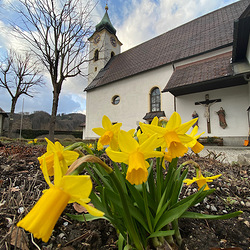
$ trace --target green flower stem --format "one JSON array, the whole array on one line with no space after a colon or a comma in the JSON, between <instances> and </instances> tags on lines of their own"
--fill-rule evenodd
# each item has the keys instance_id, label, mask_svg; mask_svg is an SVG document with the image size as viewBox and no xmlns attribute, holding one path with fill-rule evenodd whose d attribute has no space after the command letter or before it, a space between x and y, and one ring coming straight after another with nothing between
<instances>
[{"instance_id":1,"label":"green flower stem","mask_svg":"<svg viewBox=\"0 0 250 250\"><path fill-rule=\"evenodd\" d=\"M120 196L123 207L123 212L124 210L125 215L124 219L126 220L126 226L136 248L136 249L141 250L143 250L143 247L138 234L135 228L134 222L133 222L131 214L129 213L129 209L126 198L124 195L124 192L122 187L117 177L114 172L109 173L109 174L115 184Z\"/></svg>"},{"instance_id":2,"label":"green flower stem","mask_svg":"<svg viewBox=\"0 0 250 250\"><path fill-rule=\"evenodd\" d=\"M176 244L174 242L174 240L172 236L173 235L170 235L165 237L167 242L171 245L172 245ZM166 231L170 230L170 226L168 224L166 227Z\"/></svg>"},{"instance_id":3,"label":"green flower stem","mask_svg":"<svg viewBox=\"0 0 250 250\"><path fill-rule=\"evenodd\" d=\"M172 226L175 231L175 238L178 245L181 246L182 242L182 238L180 232L178 224L178 219L177 219L172 222Z\"/></svg>"},{"instance_id":4,"label":"green flower stem","mask_svg":"<svg viewBox=\"0 0 250 250\"><path fill-rule=\"evenodd\" d=\"M157 202L159 202L161 198L162 194L161 189L162 191L162 183L163 179L162 172L162 164L163 158L159 159L159 158L156 159L156 163L157 179L156 183L157 185Z\"/></svg>"},{"instance_id":5,"label":"green flower stem","mask_svg":"<svg viewBox=\"0 0 250 250\"><path fill-rule=\"evenodd\" d=\"M150 214L147 197L146 187L145 183L142 184L143 190L143 197L145 208L146 216L150 232L152 233L153 231L152 222L151 224Z\"/></svg>"}]
</instances>

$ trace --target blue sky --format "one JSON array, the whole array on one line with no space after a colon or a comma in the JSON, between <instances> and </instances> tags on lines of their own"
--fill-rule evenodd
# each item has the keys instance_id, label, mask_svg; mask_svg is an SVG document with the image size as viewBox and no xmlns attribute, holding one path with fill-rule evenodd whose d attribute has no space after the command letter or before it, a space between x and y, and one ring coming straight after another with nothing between
<instances>
[{"instance_id":1,"label":"blue sky","mask_svg":"<svg viewBox=\"0 0 250 250\"><path fill-rule=\"evenodd\" d=\"M150 39L194 19L222 7L237 1L238 0L125 0L108 0L108 13L112 23L117 31L117 36L123 44L122 51L125 51ZM86 107L86 93L83 91L87 84L87 79L80 77L67 80L63 85L58 108L58 113L73 113L71 112L85 113ZM36 89L35 97L31 98L22 95L16 105L16 112L22 111L22 103L24 98L24 112L31 112L41 110L51 113L52 97L52 88L48 75L44 73L46 83L44 87ZM2 0L0 3L2 4L0 14L0 56L2 56L7 49L13 48L22 54L23 49L28 47L25 43L9 35L8 26L5 18L7 16L15 21L15 17L8 9L10 2L14 4L16 0ZM100 0L92 13L92 19L94 24L99 23L105 12L105 7L107 0ZM4 111L9 112L11 104L10 95L4 89L0 88L0 106Z\"/></svg>"}]
</instances>

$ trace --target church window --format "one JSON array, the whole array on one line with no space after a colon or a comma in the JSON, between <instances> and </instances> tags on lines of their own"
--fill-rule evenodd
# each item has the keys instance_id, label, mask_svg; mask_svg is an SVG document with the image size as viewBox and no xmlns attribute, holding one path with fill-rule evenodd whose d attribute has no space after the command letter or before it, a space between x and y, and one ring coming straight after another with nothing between
<instances>
[{"instance_id":1,"label":"church window","mask_svg":"<svg viewBox=\"0 0 250 250\"><path fill-rule=\"evenodd\" d=\"M120 100L120 97L117 95L115 95L112 99L112 104L115 105L119 104Z\"/></svg>"},{"instance_id":2,"label":"church window","mask_svg":"<svg viewBox=\"0 0 250 250\"><path fill-rule=\"evenodd\" d=\"M95 50L94 55L94 61L97 61L99 58L99 51L97 50Z\"/></svg>"},{"instance_id":3,"label":"church window","mask_svg":"<svg viewBox=\"0 0 250 250\"><path fill-rule=\"evenodd\" d=\"M115 57L115 54L112 50L111 55L111 59L114 55Z\"/></svg>"},{"instance_id":4,"label":"church window","mask_svg":"<svg viewBox=\"0 0 250 250\"><path fill-rule=\"evenodd\" d=\"M150 111L152 112L156 111L160 111L161 109L161 97L159 88L155 87L157 88L153 88L150 94Z\"/></svg>"}]
</instances>

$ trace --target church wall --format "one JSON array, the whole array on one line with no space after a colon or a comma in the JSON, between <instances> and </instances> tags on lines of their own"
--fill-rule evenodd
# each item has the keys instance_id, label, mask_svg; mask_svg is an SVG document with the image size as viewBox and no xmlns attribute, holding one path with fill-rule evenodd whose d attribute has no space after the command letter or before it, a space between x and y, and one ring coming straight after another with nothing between
<instances>
[{"instance_id":1,"label":"church wall","mask_svg":"<svg viewBox=\"0 0 250 250\"><path fill-rule=\"evenodd\" d=\"M177 97L177 111L181 116L184 123L192 118L192 114L194 110L198 113L199 117L199 133L205 131L202 137L210 136L208 137L224 137L226 142L228 138L239 138L236 146L242 146L244 142L248 136L248 126L247 109L249 105L248 88L248 84L239 86L215 90L203 92L196 93L188 95L182 96ZM221 99L221 102L214 103L210 107L210 113L211 133L207 133L207 122L204 116L205 108L203 105L195 105L195 102L204 101L206 94L209 94L209 100L217 99ZM220 106L225 110L227 126L224 130L219 123L219 118L216 112L220 110Z\"/></svg>"},{"instance_id":2,"label":"church wall","mask_svg":"<svg viewBox=\"0 0 250 250\"><path fill-rule=\"evenodd\" d=\"M122 129L126 131L133 128L137 128L139 122L146 122L142 119L148 111L150 113L150 108L149 95L152 88L157 86L161 91L164 88L173 71L171 64L170 66L163 67L134 76L102 87L97 88L93 91L87 91L87 101L86 126L85 137L86 139L99 137L94 133L92 132L92 128L97 127L102 127L101 123L103 115L107 115L112 122L120 122L123 124ZM169 93L161 93L161 106L167 117L170 117L173 111L173 96ZM111 102L114 95L120 95L120 103L114 106Z\"/></svg>"}]
</instances>

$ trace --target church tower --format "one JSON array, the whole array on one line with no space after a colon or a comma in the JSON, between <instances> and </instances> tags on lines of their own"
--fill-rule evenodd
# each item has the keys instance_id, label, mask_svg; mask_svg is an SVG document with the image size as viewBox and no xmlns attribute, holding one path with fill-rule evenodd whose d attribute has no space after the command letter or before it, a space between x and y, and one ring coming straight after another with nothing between
<instances>
[{"instance_id":1,"label":"church tower","mask_svg":"<svg viewBox=\"0 0 250 250\"><path fill-rule=\"evenodd\" d=\"M88 83L89 85L98 73L107 63L112 57L120 53L120 48L122 44L118 39L116 35L116 30L113 26L109 18L108 13L108 7L106 4L105 9L106 11L100 23L96 25L96 29L92 36L88 39L90 43L89 59L90 59L88 67Z\"/></svg>"}]
</instances>

